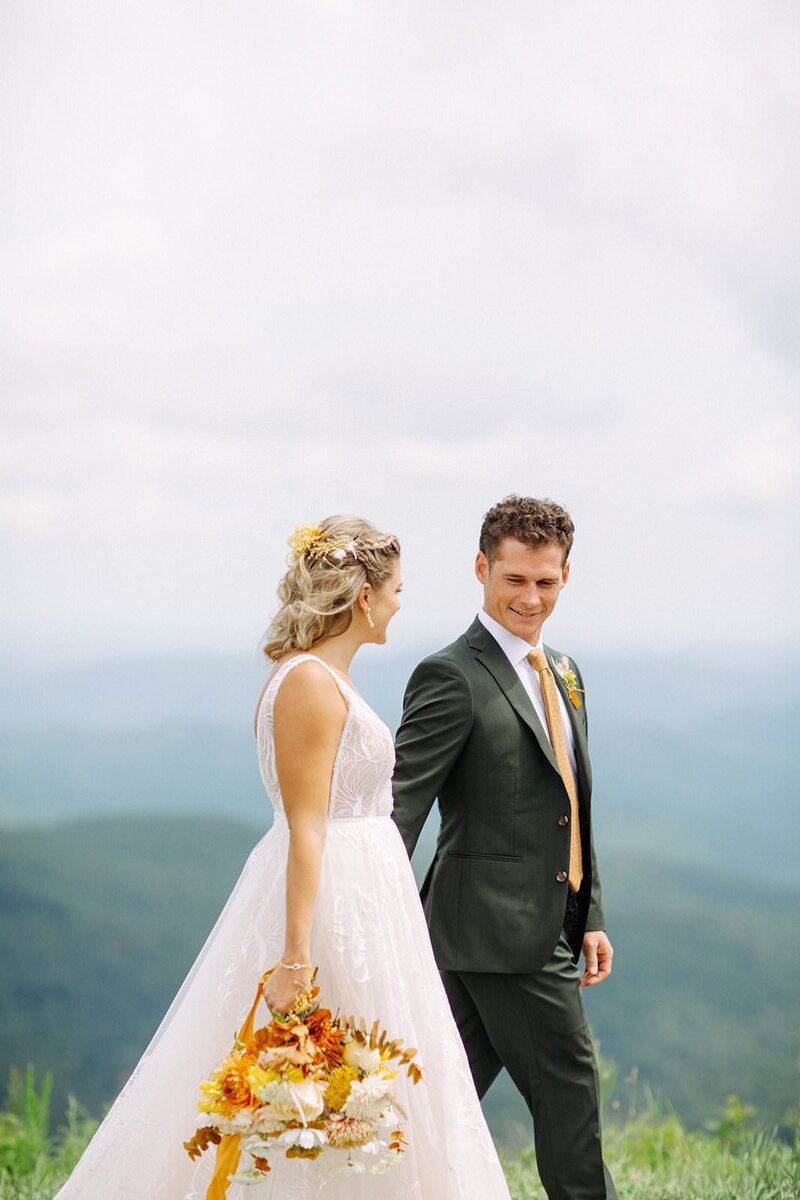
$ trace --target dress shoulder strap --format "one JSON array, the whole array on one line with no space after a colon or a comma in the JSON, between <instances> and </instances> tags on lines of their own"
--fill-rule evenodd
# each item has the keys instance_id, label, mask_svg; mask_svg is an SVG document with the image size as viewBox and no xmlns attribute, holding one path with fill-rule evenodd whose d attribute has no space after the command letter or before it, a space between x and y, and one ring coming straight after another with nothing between
<instances>
[{"instance_id":1,"label":"dress shoulder strap","mask_svg":"<svg viewBox=\"0 0 800 1200\"><path fill-rule=\"evenodd\" d=\"M349 703L351 696L351 691L335 670L319 656L309 652L304 652L289 659L278 668L265 690L263 701L269 695L272 703L284 679L295 666L304 661L315 661L321 664L333 678L345 700Z\"/></svg>"}]
</instances>

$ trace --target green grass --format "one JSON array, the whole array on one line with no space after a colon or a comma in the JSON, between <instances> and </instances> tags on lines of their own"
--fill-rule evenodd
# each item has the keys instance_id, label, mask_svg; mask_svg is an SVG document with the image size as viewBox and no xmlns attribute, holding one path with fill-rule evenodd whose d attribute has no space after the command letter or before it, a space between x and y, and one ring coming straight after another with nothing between
<instances>
[{"instance_id":1,"label":"green grass","mask_svg":"<svg viewBox=\"0 0 800 1200\"><path fill-rule=\"evenodd\" d=\"M800 1109L787 1112L779 1129L760 1126L756 1109L730 1094L722 1107L710 1114L703 1128L689 1130L671 1106L641 1084L635 1071L621 1079L614 1063L598 1056L604 1124L604 1154L621 1200L798 1200L800 1196ZM535 1158L532 1148L513 1156L501 1149L501 1157L513 1200L547 1200L535 1167Z\"/></svg>"},{"instance_id":2,"label":"green grass","mask_svg":"<svg viewBox=\"0 0 800 1200\"><path fill-rule=\"evenodd\" d=\"M0 1200L50 1200L72 1170L98 1123L81 1110L74 1100L69 1100L65 1122L56 1134L50 1134L50 1102L52 1090L52 1076L46 1075L37 1089L32 1066L28 1068L24 1076L15 1070L10 1071L7 1107L0 1115Z\"/></svg>"},{"instance_id":3,"label":"green grass","mask_svg":"<svg viewBox=\"0 0 800 1200\"><path fill-rule=\"evenodd\" d=\"M800 1194L800 1161L796 1147L781 1142L771 1130L747 1129L732 1142L709 1131L687 1132L674 1114L660 1117L654 1115L620 1126L608 1127L604 1137L604 1152L621 1200L796 1200ZM545 1200L545 1193L538 1178L533 1153L530 1149L513 1160L503 1162L513 1200Z\"/></svg>"},{"instance_id":4,"label":"green grass","mask_svg":"<svg viewBox=\"0 0 800 1200\"><path fill-rule=\"evenodd\" d=\"M800 1163L796 1123L792 1137L787 1125L785 1138L757 1126L753 1109L732 1096L704 1130L687 1131L677 1116L645 1095L640 1113L629 1114L624 1124L609 1124L605 1134L605 1151L621 1200L796 1200L800 1194ZM69 1174L97 1124L70 1101L66 1122L56 1134L50 1133L49 1108L53 1080L47 1075L37 1087L32 1067L23 1075L11 1072L7 1109L0 1114L0 1200L50 1200ZM502 1155L513 1200L545 1200L531 1149L513 1157Z\"/></svg>"}]
</instances>

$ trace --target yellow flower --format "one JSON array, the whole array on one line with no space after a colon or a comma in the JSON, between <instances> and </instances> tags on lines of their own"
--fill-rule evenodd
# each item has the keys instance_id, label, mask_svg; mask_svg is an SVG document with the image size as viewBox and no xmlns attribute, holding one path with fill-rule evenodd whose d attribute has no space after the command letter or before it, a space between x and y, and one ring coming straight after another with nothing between
<instances>
[{"instance_id":1,"label":"yellow flower","mask_svg":"<svg viewBox=\"0 0 800 1200\"><path fill-rule=\"evenodd\" d=\"M252 1092L256 1093L266 1085L269 1081L269 1073L256 1063L254 1063L247 1072L245 1078L247 1084Z\"/></svg>"},{"instance_id":2,"label":"yellow flower","mask_svg":"<svg viewBox=\"0 0 800 1200\"><path fill-rule=\"evenodd\" d=\"M315 559L320 559L336 550L340 551L344 548L351 548L353 540L345 538L334 538L327 535L321 527L314 525L298 525L288 540L289 545L296 561L306 554ZM354 557L358 556L353 548ZM335 557L343 557L341 553Z\"/></svg>"},{"instance_id":3,"label":"yellow flower","mask_svg":"<svg viewBox=\"0 0 800 1200\"><path fill-rule=\"evenodd\" d=\"M330 1075L326 1095L326 1104L330 1109L340 1110L346 1102L350 1093L352 1082L358 1078L358 1071L355 1067L343 1065L334 1069Z\"/></svg>"},{"instance_id":4,"label":"yellow flower","mask_svg":"<svg viewBox=\"0 0 800 1200\"><path fill-rule=\"evenodd\" d=\"M264 1084L272 1082L278 1082L281 1080L281 1076L280 1072L270 1067L266 1067L260 1056L258 1065L261 1070L263 1070L263 1076Z\"/></svg>"},{"instance_id":5,"label":"yellow flower","mask_svg":"<svg viewBox=\"0 0 800 1200\"><path fill-rule=\"evenodd\" d=\"M554 663L556 670L566 686L568 695L571 702L577 710L581 707L581 701L580 694L586 691L578 687L578 680L575 672L566 656L562 656Z\"/></svg>"},{"instance_id":6,"label":"yellow flower","mask_svg":"<svg viewBox=\"0 0 800 1200\"><path fill-rule=\"evenodd\" d=\"M310 549L312 545L323 537L323 531L319 526L305 525L298 525L288 540L288 544L294 554L295 560L299 558Z\"/></svg>"}]
</instances>

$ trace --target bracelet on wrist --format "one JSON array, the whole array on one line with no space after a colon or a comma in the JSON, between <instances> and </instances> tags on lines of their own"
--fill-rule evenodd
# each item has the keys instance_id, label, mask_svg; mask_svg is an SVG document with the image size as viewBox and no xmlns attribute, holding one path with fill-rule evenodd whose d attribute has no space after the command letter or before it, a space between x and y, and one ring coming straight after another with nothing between
<instances>
[{"instance_id":1,"label":"bracelet on wrist","mask_svg":"<svg viewBox=\"0 0 800 1200\"><path fill-rule=\"evenodd\" d=\"M288 963L281 960L279 964L283 969L290 970L311 969L313 965L311 962L305 963L300 962Z\"/></svg>"}]
</instances>

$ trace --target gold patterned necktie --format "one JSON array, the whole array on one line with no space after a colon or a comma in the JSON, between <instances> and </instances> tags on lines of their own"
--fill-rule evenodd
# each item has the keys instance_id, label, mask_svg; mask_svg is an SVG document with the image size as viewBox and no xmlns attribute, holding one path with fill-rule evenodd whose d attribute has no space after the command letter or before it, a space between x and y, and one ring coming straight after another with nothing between
<instances>
[{"instance_id":1,"label":"gold patterned necktie","mask_svg":"<svg viewBox=\"0 0 800 1200\"><path fill-rule=\"evenodd\" d=\"M569 758L557 686L546 656L542 650L534 649L525 657L537 672L539 677L552 747L570 802L570 853L568 878L570 889L575 893L579 889L583 876L582 853L577 789Z\"/></svg>"}]
</instances>

